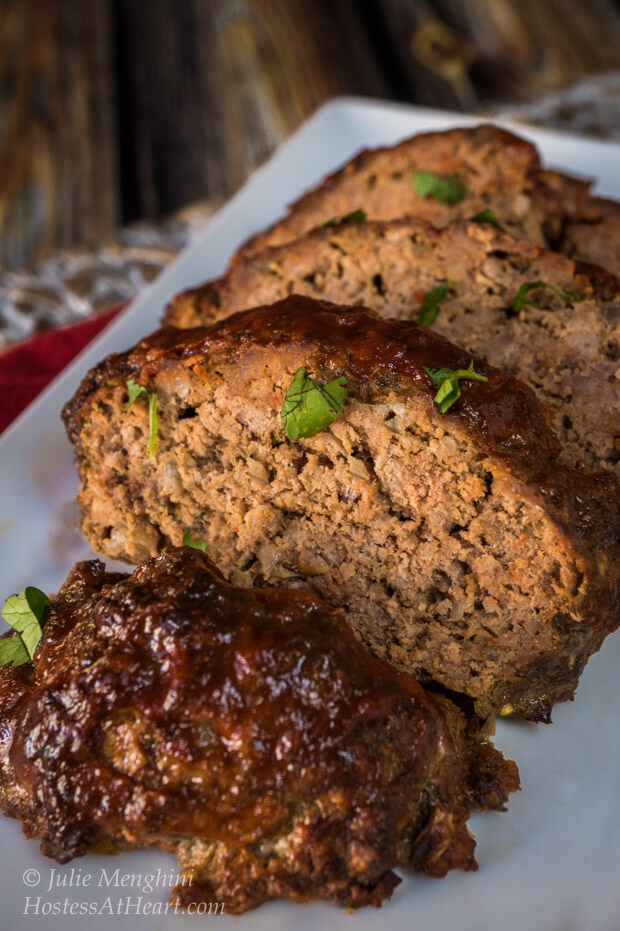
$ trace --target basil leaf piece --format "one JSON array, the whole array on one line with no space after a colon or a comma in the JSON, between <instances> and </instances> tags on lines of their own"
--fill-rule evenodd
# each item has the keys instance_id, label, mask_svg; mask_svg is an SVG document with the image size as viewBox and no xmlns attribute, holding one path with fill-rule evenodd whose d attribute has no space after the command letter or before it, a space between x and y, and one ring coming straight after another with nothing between
<instances>
[{"instance_id":1,"label":"basil leaf piece","mask_svg":"<svg viewBox=\"0 0 620 931\"><path fill-rule=\"evenodd\" d=\"M465 190L460 181L460 175L456 172L447 177L442 176L426 171L412 170L412 175L414 188L418 194L425 198L431 197L442 203L450 205L460 202L465 198Z\"/></svg>"},{"instance_id":2,"label":"basil leaf piece","mask_svg":"<svg viewBox=\"0 0 620 931\"><path fill-rule=\"evenodd\" d=\"M493 226L502 232L507 232L506 228L500 224L496 214L492 209L487 208L482 210L470 218L470 221L475 222L484 222Z\"/></svg>"},{"instance_id":3,"label":"basil leaf piece","mask_svg":"<svg viewBox=\"0 0 620 931\"><path fill-rule=\"evenodd\" d=\"M157 394L154 392L150 392L143 386L138 384L131 378L126 381L129 398L125 410L129 410L133 404L139 397L143 396L148 399L149 411L149 439L147 444L146 453L148 457L154 456L156 448L158 433L157 400Z\"/></svg>"},{"instance_id":4,"label":"basil leaf piece","mask_svg":"<svg viewBox=\"0 0 620 931\"><path fill-rule=\"evenodd\" d=\"M311 437L325 429L337 419L337 415L343 412L343 402L347 395L346 378L342 376L323 386L309 376L307 366L302 366L296 371L286 394L281 414L281 419L289 440L295 441L302 437Z\"/></svg>"},{"instance_id":5,"label":"basil leaf piece","mask_svg":"<svg viewBox=\"0 0 620 931\"><path fill-rule=\"evenodd\" d=\"M545 288L549 289L565 300L571 302L580 302L584 300L585 295L578 295L568 291L563 290L545 281L532 281L524 283L520 286L514 299L512 307L514 313L517 314L523 309L523 306L529 306L540 310L547 309L531 301L527 300L527 295L530 290L534 290L540 288Z\"/></svg>"},{"instance_id":6,"label":"basil leaf piece","mask_svg":"<svg viewBox=\"0 0 620 931\"><path fill-rule=\"evenodd\" d=\"M426 327L431 326L435 321L439 312L439 303L452 289L449 281L446 279L430 291L424 294L424 303L418 321L419 325Z\"/></svg>"},{"instance_id":7,"label":"basil leaf piece","mask_svg":"<svg viewBox=\"0 0 620 931\"><path fill-rule=\"evenodd\" d=\"M352 222L364 222L367 218L367 214L363 209L359 208L343 216L337 216L330 219L321 224L319 228L323 229L332 226Z\"/></svg>"},{"instance_id":8,"label":"basil leaf piece","mask_svg":"<svg viewBox=\"0 0 620 931\"><path fill-rule=\"evenodd\" d=\"M27 587L19 594L14 594L5 600L2 610L2 616L8 625L18 632L19 637L9 639L16 639L21 643L29 658L32 658L42 635L41 621L47 607L52 603L45 593L34 587ZM17 653L17 646L3 649Z\"/></svg>"},{"instance_id":9,"label":"basil leaf piece","mask_svg":"<svg viewBox=\"0 0 620 931\"><path fill-rule=\"evenodd\" d=\"M182 541L182 545L191 547L206 553L206 543L198 538L193 538L188 530L183 535Z\"/></svg>"},{"instance_id":10,"label":"basil leaf piece","mask_svg":"<svg viewBox=\"0 0 620 931\"><path fill-rule=\"evenodd\" d=\"M424 366L424 371L430 376L438 390L435 396L434 401L442 414L447 412L450 408L461 395L459 384L460 379L472 380L482 382L488 382L488 378L474 371L473 359L468 368L455 370L444 368L434 370Z\"/></svg>"}]
</instances>

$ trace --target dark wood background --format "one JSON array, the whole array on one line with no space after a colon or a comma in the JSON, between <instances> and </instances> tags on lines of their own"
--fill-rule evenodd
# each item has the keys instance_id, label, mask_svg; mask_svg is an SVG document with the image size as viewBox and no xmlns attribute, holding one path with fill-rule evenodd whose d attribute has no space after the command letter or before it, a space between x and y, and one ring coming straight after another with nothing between
<instances>
[{"instance_id":1,"label":"dark wood background","mask_svg":"<svg viewBox=\"0 0 620 931\"><path fill-rule=\"evenodd\" d=\"M97 244L132 217L157 217L198 199L220 199L232 192L261 161L322 102L337 94L383 97L454 109L472 109L494 101L527 100L590 73L620 68L620 0L258 0L0 0L0 269L27 266L57 246Z\"/></svg>"}]
</instances>

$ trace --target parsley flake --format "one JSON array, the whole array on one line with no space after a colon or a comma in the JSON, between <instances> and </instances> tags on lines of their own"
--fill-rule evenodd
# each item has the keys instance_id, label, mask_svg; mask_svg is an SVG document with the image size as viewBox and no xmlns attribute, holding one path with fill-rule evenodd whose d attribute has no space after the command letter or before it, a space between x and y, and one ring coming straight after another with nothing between
<instances>
[{"instance_id":1,"label":"parsley flake","mask_svg":"<svg viewBox=\"0 0 620 931\"><path fill-rule=\"evenodd\" d=\"M193 538L188 530L183 535L182 541L182 545L191 547L206 553L206 543L198 538Z\"/></svg>"},{"instance_id":2,"label":"parsley flake","mask_svg":"<svg viewBox=\"0 0 620 931\"><path fill-rule=\"evenodd\" d=\"M135 401L141 396L148 396L148 390L143 386L138 384L131 378L127 380L126 385L129 397L128 402L125 409L128 411Z\"/></svg>"},{"instance_id":3,"label":"parsley flake","mask_svg":"<svg viewBox=\"0 0 620 931\"><path fill-rule=\"evenodd\" d=\"M460 181L460 175L456 172L447 177L443 177L432 172L412 170L411 174L416 192L425 198L431 197L442 203L450 205L460 202L465 198L465 190Z\"/></svg>"},{"instance_id":4,"label":"parsley flake","mask_svg":"<svg viewBox=\"0 0 620 931\"><path fill-rule=\"evenodd\" d=\"M41 622L47 607L52 603L45 593L34 587L27 587L19 594L11 595L4 603L2 610L2 616L6 623L18 633L18 637L9 637L0 639L0 667L11 663L15 666L24 664L32 660L36 648L42 636L42 629Z\"/></svg>"},{"instance_id":5,"label":"parsley flake","mask_svg":"<svg viewBox=\"0 0 620 931\"><path fill-rule=\"evenodd\" d=\"M488 378L474 371L473 359L467 369L452 370L448 368L434 369L423 367L425 372L430 376L438 390L433 400L442 414L447 412L450 408L461 395L460 389L458 384L459 380L464 379L482 382L488 382Z\"/></svg>"},{"instance_id":6,"label":"parsley flake","mask_svg":"<svg viewBox=\"0 0 620 931\"><path fill-rule=\"evenodd\" d=\"M154 392L149 392L144 386L137 384L131 377L126 383L129 396L128 402L125 409L129 410L134 403L139 397L143 396L148 399L149 411L149 440L147 445L146 454L149 458L155 454L158 432L157 401L157 394Z\"/></svg>"},{"instance_id":7,"label":"parsley flake","mask_svg":"<svg viewBox=\"0 0 620 931\"><path fill-rule=\"evenodd\" d=\"M439 312L439 302L452 290L450 282L446 279L428 292L424 294L423 308L421 310L418 323L421 326L427 327L432 325L435 321Z\"/></svg>"},{"instance_id":8,"label":"parsley flake","mask_svg":"<svg viewBox=\"0 0 620 931\"><path fill-rule=\"evenodd\" d=\"M507 232L506 228L500 224L496 214L492 209L486 208L477 213L469 219L472 222L482 222L490 224L502 232Z\"/></svg>"},{"instance_id":9,"label":"parsley flake","mask_svg":"<svg viewBox=\"0 0 620 931\"><path fill-rule=\"evenodd\" d=\"M363 209L359 208L345 215L332 217L332 218L319 225L321 229L326 228L344 223L357 222L364 222L367 218L367 214Z\"/></svg>"},{"instance_id":10,"label":"parsley flake","mask_svg":"<svg viewBox=\"0 0 620 931\"><path fill-rule=\"evenodd\" d=\"M296 370L286 395L281 413L282 423L289 440L294 442L301 437L311 437L324 430L337 419L337 415L343 412L343 403L347 393L346 378L342 376L323 386L309 376L307 366L302 366Z\"/></svg>"},{"instance_id":11,"label":"parsley flake","mask_svg":"<svg viewBox=\"0 0 620 931\"><path fill-rule=\"evenodd\" d=\"M571 302L580 302L585 299L583 295L577 295L571 292L563 290L545 281L530 281L521 285L513 301L512 309L516 315L522 310L524 306L529 306L541 310L546 309L527 299L528 291L540 288L545 288L549 289L565 300Z\"/></svg>"}]
</instances>

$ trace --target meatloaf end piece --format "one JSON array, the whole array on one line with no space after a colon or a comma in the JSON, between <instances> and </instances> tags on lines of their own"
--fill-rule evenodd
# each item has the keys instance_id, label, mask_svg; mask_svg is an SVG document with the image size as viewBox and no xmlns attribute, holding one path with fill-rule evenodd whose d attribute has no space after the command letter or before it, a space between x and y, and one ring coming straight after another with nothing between
<instances>
[{"instance_id":1,"label":"meatloaf end piece","mask_svg":"<svg viewBox=\"0 0 620 931\"><path fill-rule=\"evenodd\" d=\"M571 466L582 460L591 468L620 469L620 379L617 372L620 355L620 281L607 272L513 238L490 225L456 220L440 231L417 219L386 222L370 221L314 230L300 238L239 261L220 279L179 295L168 306L165 323L181 327L209 324L247 306L272 303L292 293L370 307L382 316L419 320L426 296L442 283L451 289L440 298L433 328L467 350L523 379L552 410L552 424L563 446L562 460ZM576 298L564 298L546 287L527 292L527 304L515 315L512 305L523 284L542 280Z\"/></svg>"},{"instance_id":2,"label":"meatloaf end piece","mask_svg":"<svg viewBox=\"0 0 620 931\"><path fill-rule=\"evenodd\" d=\"M238 589L225 582L202 552L182 546L141 565L131 576L109 576L99 561L78 564L53 603L32 665L0 668L0 805L22 821L26 835L40 838L42 851L62 863L90 851L112 853L123 849L160 848L176 855L185 878L172 893L180 905L216 901L237 914L279 896L301 901L320 897L345 906L380 905L400 881L392 869L405 862L436 877L453 868L476 869L473 840L466 827L468 802L502 809L508 793L518 787L518 771L487 743L468 736L464 717L448 699L427 694L417 682L370 655L353 636L342 615L311 594L291 591Z\"/></svg>"},{"instance_id":3,"label":"meatloaf end piece","mask_svg":"<svg viewBox=\"0 0 620 931\"><path fill-rule=\"evenodd\" d=\"M239 252L242 256L297 238L312 228L362 209L369 219L388 220L411 216L426 219L441 228L456 219L470 219L482 211L491 210L508 231L535 244L549 246L585 261L605 266L620 275L620 204L591 196L589 181L542 168L536 147L522 138L490 124L417 135L393 146L363 151L291 205L285 217L247 242ZM455 180L462 190L455 199L419 194L414 185L412 171L433 173L442 179Z\"/></svg>"},{"instance_id":4,"label":"meatloaf end piece","mask_svg":"<svg viewBox=\"0 0 620 931\"><path fill-rule=\"evenodd\" d=\"M438 335L406 321L382 320L370 311L292 297L277 304L235 315L207 329L159 331L123 355L111 356L92 371L63 413L79 467L84 533L96 551L137 562L192 533L231 581L246 585L269 583L311 589L345 609L358 634L376 654L421 678L471 696L483 718L509 704L529 718L545 719L554 700L571 698L587 658L618 623L617 487L614 475L570 470L558 462L560 447L529 387L476 359L475 368L488 382L460 381L462 395L444 415L433 401L437 389L425 368L467 369L473 358ZM325 431L292 444L284 433L279 413L294 373L304 365L322 382L344 375L349 393L343 415ZM147 456L148 404L141 397L128 411L126 381L131 377L157 396L159 435L155 456Z\"/></svg>"},{"instance_id":5,"label":"meatloaf end piece","mask_svg":"<svg viewBox=\"0 0 620 931\"><path fill-rule=\"evenodd\" d=\"M412 215L427 220L442 227L454 219L469 218L486 209L492 209L511 232L542 245L546 243L549 235L559 236L561 219L560 200L553 187L539 182L540 160L536 147L522 138L490 124L482 124L477 127L419 134L392 146L362 151L340 169L290 205L286 216L245 243L240 252L241 257L261 251L266 247L289 241L326 222L360 209L371 219L388 220ZM418 193L414 184L412 171L431 172L443 178L455 180L463 189L463 197L455 202L445 201Z\"/></svg>"}]
</instances>

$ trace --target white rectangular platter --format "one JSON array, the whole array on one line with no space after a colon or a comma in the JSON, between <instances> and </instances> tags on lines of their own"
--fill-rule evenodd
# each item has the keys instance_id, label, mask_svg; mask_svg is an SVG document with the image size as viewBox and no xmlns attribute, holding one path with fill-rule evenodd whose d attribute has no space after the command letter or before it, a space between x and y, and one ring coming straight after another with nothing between
<instances>
[{"instance_id":1,"label":"white rectangular platter","mask_svg":"<svg viewBox=\"0 0 620 931\"><path fill-rule=\"evenodd\" d=\"M552 727L500 721L496 742L520 767L523 791L512 798L508 814L475 815L469 823L478 840L479 871L475 874L453 873L440 882L401 871L404 881L381 911L365 909L353 915L324 904L296 906L278 901L240 917L157 914L170 893L164 877L158 876L150 892L144 873L175 871L175 860L157 852L128 853L114 858L86 857L62 868L40 856L36 841L26 841L16 821L0 820L0 930L37 927L114 928L193 929L212 921L244 931L274 931L287 928L362 931L388 926L393 931L523 931L618 931L620 927L620 633L610 637L584 673L576 702L555 708ZM87 370L109 352L123 350L158 325L166 301L179 290L222 273L232 252L248 235L279 217L287 203L362 147L392 143L413 133L476 124L479 118L342 97L321 108L206 226L201 235L50 387L0 439L0 600L30 584L53 592L76 560L93 555L78 534L75 503L77 485L69 444L58 416ZM620 198L620 146L503 123L535 142L550 165L595 178L597 192ZM88 887L77 883L86 875L91 876ZM67 885L48 887L56 877Z\"/></svg>"}]
</instances>

